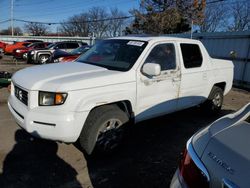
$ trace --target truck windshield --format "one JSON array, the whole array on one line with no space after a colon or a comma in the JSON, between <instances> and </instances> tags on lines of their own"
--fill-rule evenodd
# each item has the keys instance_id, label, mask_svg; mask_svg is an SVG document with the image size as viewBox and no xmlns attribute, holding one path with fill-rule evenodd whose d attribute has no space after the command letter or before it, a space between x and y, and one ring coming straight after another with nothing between
<instances>
[{"instance_id":1,"label":"truck windshield","mask_svg":"<svg viewBox=\"0 0 250 188\"><path fill-rule=\"evenodd\" d=\"M80 58L76 61L80 62L94 65L103 67L108 69L120 71L127 71L132 68L132 67L145 48L147 44L147 42L143 41L127 40L119 39L111 39L107 40L104 40L100 42L99 42L84 54L80 56Z\"/></svg>"}]
</instances>

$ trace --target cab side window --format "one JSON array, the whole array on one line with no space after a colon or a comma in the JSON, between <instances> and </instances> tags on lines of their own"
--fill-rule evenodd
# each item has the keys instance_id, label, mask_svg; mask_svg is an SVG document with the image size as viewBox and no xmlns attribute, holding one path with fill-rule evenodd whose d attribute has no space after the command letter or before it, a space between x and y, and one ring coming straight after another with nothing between
<instances>
[{"instance_id":1,"label":"cab side window","mask_svg":"<svg viewBox=\"0 0 250 188\"><path fill-rule=\"evenodd\" d=\"M66 47L67 46L63 43L61 43L57 45L56 48L57 49L65 49Z\"/></svg>"},{"instance_id":2,"label":"cab side window","mask_svg":"<svg viewBox=\"0 0 250 188\"><path fill-rule=\"evenodd\" d=\"M194 68L201 67L203 59L202 56L199 46L196 44L180 44L182 53L183 60L185 68L189 69L190 68Z\"/></svg>"},{"instance_id":3,"label":"cab side window","mask_svg":"<svg viewBox=\"0 0 250 188\"><path fill-rule=\"evenodd\" d=\"M169 44L160 44L154 47L147 58L145 62L148 63L156 63L160 65L161 67L161 71L169 70L174 69L176 69L176 56L174 44L173 44L167 43Z\"/></svg>"},{"instance_id":4,"label":"cab side window","mask_svg":"<svg viewBox=\"0 0 250 188\"><path fill-rule=\"evenodd\" d=\"M79 47L78 43L66 43L67 49L74 49Z\"/></svg>"}]
</instances>

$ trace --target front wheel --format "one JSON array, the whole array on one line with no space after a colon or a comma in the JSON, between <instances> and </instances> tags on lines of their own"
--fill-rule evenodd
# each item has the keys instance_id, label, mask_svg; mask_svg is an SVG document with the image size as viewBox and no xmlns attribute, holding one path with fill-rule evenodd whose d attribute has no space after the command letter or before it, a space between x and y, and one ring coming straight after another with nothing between
<instances>
[{"instance_id":1,"label":"front wheel","mask_svg":"<svg viewBox=\"0 0 250 188\"><path fill-rule=\"evenodd\" d=\"M108 106L103 106L95 109L91 111L85 123L79 138L79 142L82 149L89 155L94 151L105 153L110 152L120 144L125 134L126 130L128 126L126 125L129 121L127 114L121 110L118 106L114 105L106 105Z\"/></svg>"},{"instance_id":2,"label":"front wheel","mask_svg":"<svg viewBox=\"0 0 250 188\"><path fill-rule=\"evenodd\" d=\"M203 107L207 113L208 112L215 114L219 112L221 110L223 102L223 90L220 88L216 86L215 85L212 89L208 98L203 105Z\"/></svg>"},{"instance_id":3,"label":"front wheel","mask_svg":"<svg viewBox=\"0 0 250 188\"><path fill-rule=\"evenodd\" d=\"M22 57L22 58L26 60L27 58L27 53L24 53Z\"/></svg>"},{"instance_id":4,"label":"front wheel","mask_svg":"<svg viewBox=\"0 0 250 188\"><path fill-rule=\"evenodd\" d=\"M46 63L50 56L48 55L47 55L43 54L45 55L40 55L39 58L39 63L41 64L45 64Z\"/></svg>"}]
</instances>

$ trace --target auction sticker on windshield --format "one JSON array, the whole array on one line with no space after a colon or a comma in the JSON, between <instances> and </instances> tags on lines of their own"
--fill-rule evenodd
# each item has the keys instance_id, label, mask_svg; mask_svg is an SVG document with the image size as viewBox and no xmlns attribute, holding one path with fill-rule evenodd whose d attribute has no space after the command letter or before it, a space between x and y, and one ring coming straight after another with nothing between
<instances>
[{"instance_id":1,"label":"auction sticker on windshield","mask_svg":"<svg viewBox=\"0 0 250 188\"><path fill-rule=\"evenodd\" d=\"M128 45L141 46L145 43L144 42L134 41L130 41L126 44Z\"/></svg>"}]
</instances>

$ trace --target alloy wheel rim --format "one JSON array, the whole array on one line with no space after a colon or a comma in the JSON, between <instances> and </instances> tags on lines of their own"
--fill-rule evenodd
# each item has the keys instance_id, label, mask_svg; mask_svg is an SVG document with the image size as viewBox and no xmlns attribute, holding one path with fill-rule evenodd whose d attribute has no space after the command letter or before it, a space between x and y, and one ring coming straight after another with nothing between
<instances>
[{"instance_id":1,"label":"alloy wheel rim","mask_svg":"<svg viewBox=\"0 0 250 188\"><path fill-rule=\"evenodd\" d=\"M121 139L122 133L122 129L119 129L122 124L122 122L118 119L112 118L103 123L100 130L99 131L96 143L97 145L97 147L99 147L103 150L109 150L115 148L118 144L118 143Z\"/></svg>"},{"instance_id":2,"label":"alloy wheel rim","mask_svg":"<svg viewBox=\"0 0 250 188\"><path fill-rule=\"evenodd\" d=\"M48 58L44 56L41 56L40 61L41 59L41 63L45 63L46 62Z\"/></svg>"},{"instance_id":3,"label":"alloy wheel rim","mask_svg":"<svg viewBox=\"0 0 250 188\"><path fill-rule=\"evenodd\" d=\"M222 106L221 105L221 100L222 102L221 97L219 93L216 93L214 96L213 100L213 104L218 107Z\"/></svg>"}]
</instances>

